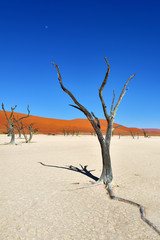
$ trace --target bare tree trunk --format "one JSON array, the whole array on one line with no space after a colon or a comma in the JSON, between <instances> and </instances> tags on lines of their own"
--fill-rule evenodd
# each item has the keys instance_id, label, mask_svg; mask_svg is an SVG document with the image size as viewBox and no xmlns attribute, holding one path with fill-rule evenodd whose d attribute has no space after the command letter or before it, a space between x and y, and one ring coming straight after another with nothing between
<instances>
[{"instance_id":1,"label":"bare tree trunk","mask_svg":"<svg viewBox=\"0 0 160 240\"><path fill-rule=\"evenodd\" d=\"M7 136L11 136L11 131L12 127L10 123L9 124L9 128Z\"/></svg>"},{"instance_id":2,"label":"bare tree trunk","mask_svg":"<svg viewBox=\"0 0 160 240\"><path fill-rule=\"evenodd\" d=\"M15 136L14 127L14 123L11 122L11 119L8 120L9 124L9 133L8 131L9 135L7 136L11 136L11 140L10 140L9 144L15 144Z\"/></svg>"},{"instance_id":3,"label":"bare tree trunk","mask_svg":"<svg viewBox=\"0 0 160 240\"><path fill-rule=\"evenodd\" d=\"M143 133L145 138L149 137L148 136L147 133L143 128Z\"/></svg>"},{"instance_id":4,"label":"bare tree trunk","mask_svg":"<svg viewBox=\"0 0 160 240\"><path fill-rule=\"evenodd\" d=\"M132 137L134 140L134 135L132 131L130 131Z\"/></svg>"},{"instance_id":5,"label":"bare tree trunk","mask_svg":"<svg viewBox=\"0 0 160 240\"><path fill-rule=\"evenodd\" d=\"M30 126L30 136L28 142L30 143L32 139L34 133L38 131L38 129L36 128L32 130L32 123Z\"/></svg>"},{"instance_id":6,"label":"bare tree trunk","mask_svg":"<svg viewBox=\"0 0 160 240\"><path fill-rule=\"evenodd\" d=\"M102 166L102 171L101 175L99 179L99 183L101 181L103 181L104 184L108 184L112 182L113 178L111 163L110 153L108 148L109 147L105 145L107 144L102 144L104 145L101 145L102 158L103 168Z\"/></svg>"},{"instance_id":7,"label":"bare tree trunk","mask_svg":"<svg viewBox=\"0 0 160 240\"><path fill-rule=\"evenodd\" d=\"M76 135L75 134L75 131L73 129L72 136Z\"/></svg>"},{"instance_id":8,"label":"bare tree trunk","mask_svg":"<svg viewBox=\"0 0 160 240\"><path fill-rule=\"evenodd\" d=\"M30 136L28 142L29 144L31 142L34 132L35 131L30 130Z\"/></svg>"},{"instance_id":9,"label":"bare tree trunk","mask_svg":"<svg viewBox=\"0 0 160 240\"><path fill-rule=\"evenodd\" d=\"M22 128L21 127L19 123L19 121L17 121L17 128L19 135L18 139L19 137L21 139L22 138L21 133Z\"/></svg>"},{"instance_id":10,"label":"bare tree trunk","mask_svg":"<svg viewBox=\"0 0 160 240\"><path fill-rule=\"evenodd\" d=\"M8 136L10 137L11 133L10 128L7 135Z\"/></svg>"},{"instance_id":11,"label":"bare tree trunk","mask_svg":"<svg viewBox=\"0 0 160 240\"><path fill-rule=\"evenodd\" d=\"M21 134L21 130L19 128L18 133L19 133L19 137L17 137L21 139L22 138Z\"/></svg>"},{"instance_id":12,"label":"bare tree trunk","mask_svg":"<svg viewBox=\"0 0 160 240\"><path fill-rule=\"evenodd\" d=\"M21 128L25 139L26 143L30 143L32 139L34 133L38 131L38 129L37 128L33 129L32 130L33 123L31 123L27 129L26 134L25 133L23 124L21 121ZM29 129L29 133L30 135L28 139L27 134L27 133Z\"/></svg>"},{"instance_id":13,"label":"bare tree trunk","mask_svg":"<svg viewBox=\"0 0 160 240\"><path fill-rule=\"evenodd\" d=\"M25 135L24 127L22 122L19 123L21 123L21 127L23 135L25 139L25 142L28 143L27 133L27 131Z\"/></svg>"},{"instance_id":14,"label":"bare tree trunk","mask_svg":"<svg viewBox=\"0 0 160 240\"><path fill-rule=\"evenodd\" d=\"M9 144L15 144L15 139L14 126L11 125L10 127L11 139L11 140Z\"/></svg>"},{"instance_id":15,"label":"bare tree trunk","mask_svg":"<svg viewBox=\"0 0 160 240\"><path fill-rule=\"evenodd\" d=\"M101 175L99 181L103 181L106 184L108 184L112 182L113 177L111 164L110 149L111 138L112 136L113 122L111 119L108 124L108 126L106 135L105 140L103 140L99 139L100 143L102 156L102 160L103 166Z\"/></svg>"}]
</instances>

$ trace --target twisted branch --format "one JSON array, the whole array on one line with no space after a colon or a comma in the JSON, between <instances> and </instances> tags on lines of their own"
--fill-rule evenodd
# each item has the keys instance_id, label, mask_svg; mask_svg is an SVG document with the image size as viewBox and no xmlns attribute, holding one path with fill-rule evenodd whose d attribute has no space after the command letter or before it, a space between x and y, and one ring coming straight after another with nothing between
<instances>
[{"instance_id":1,"label":"twisted branch","mask_svg":"<svg viewBox=\"0 0 160 240\"><path fill-rule=\"evenodd\" d=\"M112 130L113 131L116 129L120 128L122 125L118 125L120 126L113 127Z\"/></svg>"},{"instance_id":2,"label":"twisted branch","mask_svg":"<svg viewBox=\"0 0 160 240\"><path fill-rule=\"evenodd\" d=\"M127 91L129 89L126 89L127 86L130 81L136 74L133 74L127 81L123 88L118 100L118 101L115 107L114 108L113 112L113 116L115 116L117 109L123 97Z\"/></svg>"},{"instance_id":3,"label":"twisted branch","mask_svg":"<svg viewBox=\"0 0 160 240\"><path fill-rule=\"evenodd\" d=\"M11 111L10 120L12 118L13 114L14 111L17 106L16 104L14 108L11 107Z\"/></svg>"},{"instance_id":4,"label":"twisted branch","mask_svg":"<svg viewBox=\"0 0 160 240\"><path fill-rule=\"evenodd\" d=\"M13 113L15 109L17 106L16 104L14 108L11 107L11 114L9 118L8 117L5 110L3 102L2 104L2 108L5 114L7 121L9 122L10 119L11 121L13 114Z\"/></svg>"},{"instance_id":5,"label":"twisted branch","mask_svg":"<svg viewBox=\"0 0 160 240\"><path fill-rule=\"evenodd\" d=\"M91 112L92 115L95 119L97 123L98 128L100 129L100 123L99 119L95 116L93 112Z\"/></svg>"},{"instance_id":6,"label":"twisted branch","mask_svg":"<svg viewBox=\"0 0 160 240\"><path fill-rule=\"evenodd\" d=\"M91 114L84 106L80 104L71 92L66 88L64 86L62 82L62 80L58 65L52 62L52 64L56 67L58 76L58 79L61 87L63 91L67 93L71 98L77 106L73 105L69 105L73 107L74 107L83 112L88 119L91 123L96 132L98 131L99 136L100 134L100 132L99 132L96 124Z\"/></svg>"},{"instance_id":7,"label":"twisted branch","mask_svg":"<svg viewBox=\"0 0 160 240\"><path fill-rule=\"evenodd\" d=\"M114 105L115 95L115 89L113 89L113 98L111 108L111 112L110 112L112 116L113 107Z\"/></svg>"},{"instance_id":8,"label":"twisted branch","mask_svg":"<svg viewBox=\"0 0 160 240\"><path fill-rule=\"evenodd\" d=\"M79 110L85 114L85 113L80 107L70 104L68 105L71 106Z\"/></svg>"},{"instance_id":9,"label":"twisted branch","mask_svg":"<svg viewBox=\"0 0 160 240\"><path fill-rule=\"evenodd\" d=\"M106 85L109 74L110 68L110 66L106 57L105 56L105 60L106 62L108 67L107 72L105 76L104 81L103 81L99 90L99 96L101 101L104 114L107 121L111 118L110 117L107 112L106 106L103 98L102 92L104 88L105 84Z\"/></svg>"},{"instance_id":10,"label":"twisted branch","mask_svg":"<svg viewBox=\"0 0 160 240\"><path fill-rule=\"evenodd\" d=\"M14 123L17 122L17 123L23 119L29 117L30 115L29 105L28 104L27 109L28 113L27 116L24 116L16 120L15 118Z\"/></svg>"}]
</instances>

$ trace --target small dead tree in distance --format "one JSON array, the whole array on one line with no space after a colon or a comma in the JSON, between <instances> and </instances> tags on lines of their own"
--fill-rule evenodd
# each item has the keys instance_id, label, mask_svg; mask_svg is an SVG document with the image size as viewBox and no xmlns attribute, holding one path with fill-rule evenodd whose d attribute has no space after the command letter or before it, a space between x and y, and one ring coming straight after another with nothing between
<instances>
[{"instance_id":1,"label":"small dead tree in distance","mask_svg":"<svg viewBox=\"0 0 160 240\"><path fill-rule=\"evenodd\" d=\"M133 139L135 138L135 137L132 131L130 131L130 133Z\"/></svg>"},{"instance_id":2,"label":"small dead tree in distance","mask_svg":"<svg viewBox=\"0 0 160 240\"><path fill-rule=\"evenodd\" d=\"M12 122L13 117L13 113L15 109L17 106L16 104L14 108L11 107L11 113L9 117L8 117L4 107L4 105L2 102L2 110L4 111L6 119L7 119L8 123L9 130L8 131L8 136L11 136L11 139L10 144L15 144L15 137L14 128L14 124Z\"/></svg>"},{"instance_id":3,"label":"small dead tree in distance","mask_svg":"<svg viewBox=\"0 0 160 240\"><path fill-rule=\"evenodd\" d=\"M33 124L35 123L31 123L29 126L29 132L30 136L28 142L30 143L32 139L34 132L35 134L38 130L38 128L34 128L33 130Z\"/></svg>"},{"instance_id":4,"label":"small dead tree in distance","mask_svg":"<svg viewBox=\"0 0 160 240\"><path fill-rule=\"evenodd\" d=\"M30 143L32 139L34 133L38 131L38 128L33 129L32 126L33 128L33 123L31 123L28 127L25 134L23 123L24 122L21 122L21 127L25 140L26 143ZM29 138L27 137L27 133L29 129Z\"/></svg>"},{"instance_id":5,"label":"small dead tree in distance","mask_svg":"<svg viewBox=\"0 0 160 240\"><path fill-rule=\"evenodd\" d=\"M22 133L25 139L25 142L28 143L28 139L27 135L28 127L25 134L25 132L24 128L25 128L22 121L20 122L21 126Z\"/></svg>"},{"instance_id":6,"label":"small dead tree in distance","mask_svg":"<svg viewBox=\"0 0 160 240\"><path fill-rule=\"evenodd\" d=\"M142 129L143 131L144 137L147 138L149 137L146 131L144 130L146 129Z\"/></svg>"},{"instance_id":7,"label":"small dead tree in distance","mask_svg":"<svg viewBox=\"0 0 160 240\"><path fill-rule=\"evenodd\" d=\"M98 183L102 181L106 185L110 184L112 182L113 178L111 163L110 150L110 144L112 135L114 118L118 107L121 101L127 90L126 88L131 79L135 76L135 74L130 77L125 84L119 97L118 101L114 107L115 94L115 90L113 90L113 98L111 107L110 116L107 112L106 106L103 97L102 92L107 82L108 76L109 76L110 66L108 62L107 58L105 58L108 68L104 79L99 90L99 96L101 101L104 114L108 124L105 138L104 138L100 128L100 124L99 120L92 111L91 114L85 107L81 105L70 91L64 87L60 73L58 65L54 63L52 63L56 68L57 69L58 77L59 82L62 89L65 92L69 95L76 105L69 105L79 110L84 113L87 118L90 122L96 133L101 147L102 158L103 166L101 175L98 181L96 182Z\"/></svg>"},{"instance_id":8,"label":"small dead tree in distance","mask_svg":"<svg viewBox=\"0 0 160 240\"><path fill-rule=\"evenodd\" d=\"M11 107L11 113L9 117L8 117L4 107L4 105L2 102L2 108L5 114L7 121L8 121L11 135L11 140L9 144L15 144L15 131L14 133L15 128L15 124L22 120L22 119L26 118L30 116L30 114L29 105L27 108L28 113L27 115L22 117L18 119L15 119L13 115L14 111L17 106L16 104L14 108Z\"/></svg>"}]
</instances>

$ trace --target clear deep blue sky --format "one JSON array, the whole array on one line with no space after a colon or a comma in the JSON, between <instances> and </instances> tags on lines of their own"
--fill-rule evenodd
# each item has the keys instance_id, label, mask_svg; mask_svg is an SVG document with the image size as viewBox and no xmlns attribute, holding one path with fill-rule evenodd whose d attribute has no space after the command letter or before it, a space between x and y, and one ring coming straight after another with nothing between
<instances>
[{"instance_id":1,"label":"clear deep blue sky","mask_svg":"<svg viewBox=\"0 0 160 240\"><path fill-rule=\"evenodd\" d=\"M51 64L51 60L59 65L64 84L89 111L93 111L99 118L104 118L98 94L98 90L104 78L107 68L104 58L104 55L108 59L111 69L107 84L103 92L104 99L109 111L112 100L112 92L114 87L117 99L125 82L132 74L136 73L136 75L129 84L129 89L123 99L118 109L115 122L131 127L147 128L160 128L160 0L151 0L127 1L119 0L82 0L78 1L74 0L31 0L16 1L6 0L0 2L0 101L4 103L6 108L9 112L11 106L18 105L17 112L27 113L26 107L29 103L32 115L62 119L86 118L83 114L77 110L68 106L73 101L61 89L58 82L56 69Z\"/></svg>"}]
</instances>

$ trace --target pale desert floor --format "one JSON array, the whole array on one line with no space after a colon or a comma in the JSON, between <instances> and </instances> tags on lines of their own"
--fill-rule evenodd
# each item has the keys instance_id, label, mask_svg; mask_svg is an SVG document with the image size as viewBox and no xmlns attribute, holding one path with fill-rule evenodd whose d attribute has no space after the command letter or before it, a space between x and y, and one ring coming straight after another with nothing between
<instances>
[{"instance_id":1,"label":"pale desert floor","mask_svg":"<svg viewBox=\"0 0 160 240\"><path fill-rule=\"evenodd\" d=\"M0 185L0 240L110 240L123 240L134 239L143 240L160 239L160 236L141 220L139 211L136 207L110 199L103 185L100 185L88 188L77 189L91 184L92 179L82 173L66 169L71 165L80 169L80 165L88 165L87 170L95 170L91 172L94 176L99 177L101 172L101 155L98 141L95 136L53 136L35 135L33 138L33 143L28 144L22 143L22 140L17 140L18 145L14 146L8 145L0 145L0 174L1 178ZM160 137L133 139L130 137L119 138L115 136L112 138L111 151L114 180L114 186L113 190L115 195L121 197L129 199L141 204L145 207L146 217L156 225L160 230ZM0 135L0 144L10 141L8 137L4 135ZM38 162L40 162L49 166L44 166Z\"/></svg>"}]
</instances>

